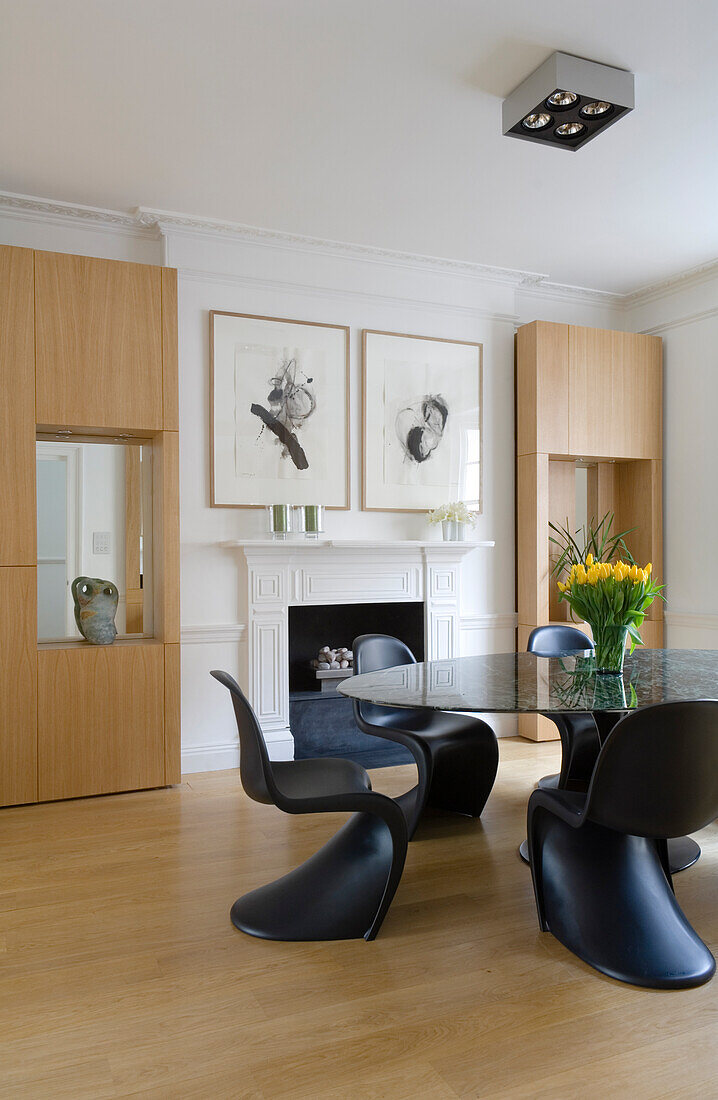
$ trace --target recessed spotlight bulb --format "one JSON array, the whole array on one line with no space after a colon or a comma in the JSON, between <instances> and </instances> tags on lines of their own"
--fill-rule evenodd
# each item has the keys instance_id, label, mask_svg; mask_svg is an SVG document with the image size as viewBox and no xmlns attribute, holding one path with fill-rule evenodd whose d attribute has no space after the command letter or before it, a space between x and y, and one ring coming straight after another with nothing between
<instances>
[{"instance_id":1,"label":"recessed spotlight bulb","mask_svg":"<svg viewBox=\"0 0 718 1100\"><path fill-rule=\"evenodd\" d=\"M551 117L548 113L543 112L539 113L531 113L522 120L522 125L529 130L537 130L542 129L549 125L552 121Z\"/></svg>"},{"instance_id":2,"label":"recessed spotlight bulb","mask_svg":"<svg viewBox=\"0 0 718 1100\"><path fill-rule=\"evenodd\" d=\"M611 103L604 101L595 101L584 105L581 109L580 113L582 116L591 118L603 115L611 109Z\"/></svg>"},{"instance_id":3,"label":"recessed spotlight bulb","mask_svg":"<svg viewBox=\"0 0 718 1100\"><path fill-rule=\"evenodd\" d=\"M556 135L563 137L574 137L586 128L580 122L569 122L558 126L555 131Z\"/></svg>"},{"instance_id":4,"label":"recessed spotlight bulb","mask_svg":"<svg viewBox=\"0 0 718 1100\"><path fill-rule=\"evenodd\" d=\"M546 101L548 105L557 108L567 108L574 104L578 98L577 94L569 91L561 90L557 90Z\"/></svg>"}]
</instances>

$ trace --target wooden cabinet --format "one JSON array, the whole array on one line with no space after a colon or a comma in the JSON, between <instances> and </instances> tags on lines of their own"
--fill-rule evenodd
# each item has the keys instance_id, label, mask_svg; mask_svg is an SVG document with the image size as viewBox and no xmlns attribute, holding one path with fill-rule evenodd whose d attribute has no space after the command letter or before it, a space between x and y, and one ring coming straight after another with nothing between
<instances>
[{"instance_id":1,"label":"wooden cabinet","mask_svg":"<svg viewBox=\"0 0 718 1100\"><path fill-rule=\"evenodd\" d=\"M35 252L35 304L37 424L158 431L164 427L162 268L47 252Z\"/></svg>"},{"instance_id":2,"label":"wooden cabinet","mask_svg":"<svg viewBox=\"0 0 718 1100\"><path fill-rule=\"evenodd\" d=\"M662 344L659 338L637 334L568 326L569 428L567 454L619 458L660 458L662 442Z\"/></svg>"},{"instance_id":3,"label":"wooden cabinet","mask_svg":"<svg viewBox=\"0 0 718 1100\"><path fill-rule=\"evenodd\" d=\"M627 540L638 561L652 561L656 577L662 578L662 347L660 339L649 336L536 321L521 327L517 335L517 544L519 647L524 650L530 631L538 625L569 620L568 605L560 603L551 571L555 555L549 540L549 521L576 529L576 461L586 466L586 517L600 519L609 511L614 513L614 532L634 528ZM641 630L646 645L659 648L663 643L663 602L656 599ZM519 733L537 740L557 738L555 725L538 716L521 716Z\"/></svg>"},{"instance_id":4,"label":"wooden cabinet","mask_svg":"<svg viewBox=\"0 0 718 1100\"><path fill-rule=\"evenodd\" d=\"M568 454L569 346L569 329L567 325L544 322L533 322L520 328L517 337L517 454L544 453Z\"/></svg>"},{"instance_id":5,"label":"wooden cabinet","mask_svg":"<svg viewBox=\"0 0 718 1100\"><path fill-rule=\"evenodd\" d=\"M2 380L2 395L0 399L0 566L19 565L34 566L36 562L35 472L35 376L34 353L33 254L31 250L2 246L0 250L0 376Z\"/></svg>"},{"instance_id":6,"label":"wooden cabinet","mask_svg":"<svg viewBox=\"0 0 718 1100\"><path fill-rule=\"evenodd\" d=\"M0 567L0 805L11 805L34 801L37 797L37 585L36 567Z\"/></svg>"},{"instance_id":7,"label":"wooden cabinet","mask_svg":"<svg viewBox=\"0 0 718 1100\"><path fill-rule=\"evenodd\" d=\"M0 802L6 805L158 786L180 780L179 522L177 348L177 273L165 268L0 246L0 364L4 391L0 408ZM38 429L82 429L82 436L96 437L127 432L140 438L151 450L154 470L152 583L155 638L119 640L107 648L76 642L37 645L36 433ZM138 508L132 507L133 546L138 545ZM128 562L136 597L139 562ZM134 622L129 604L130 623L139 629L139 597Z\"/></svg>"},{"instance_id":8,"label":"wooden cabinet","mask_svg":"<svg viewBox=\"0 0 718 1100\"><path fill-rule=\"evenodd\" d=\"M164 647L160 642L126 643L119 641L110 646L80 646L70 643L38 650L38 796L41 801L164 785L165 779L164 754Z\"/></svg>"}]
</instances>

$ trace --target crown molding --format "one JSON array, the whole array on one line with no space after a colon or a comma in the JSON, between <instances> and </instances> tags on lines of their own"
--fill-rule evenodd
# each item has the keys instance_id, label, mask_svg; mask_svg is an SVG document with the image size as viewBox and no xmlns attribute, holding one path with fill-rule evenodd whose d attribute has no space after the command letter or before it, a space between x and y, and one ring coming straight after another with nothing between
<instances>
[{"instance_id":1,"label":"crown molding","mask_svg":"<svg viewBox=\"0 0 718 1100\"><path fill-rule=\"evenodd\" d=\"M33 221L44 221L77 226L79 222L94 230L110 232L156 240L172 235L182 235L256 243L269 247L336 256L416 270L432 271L515 288L520 292L545 298L609 307L624 311L652 302L670 294L718 279L718 259L712 260L626 293L620 293L551 282L546 274L518 270L313 237L257 227L239 223L140 206L130 213L9 192L0 191L0 214Z\"/></svg>"},{"instance_id":2,"label":"crown molding","mask_svg":"<svg viewBox=\"0 0 718 1100\"><path fill-rule=\"evenodd\" d=\"M190 236L205 236L260 244L268 246L356 259L414 269L421 268L515 287L545 280L547 275L459 260L417 254L367 245L362 245L296 234L217 219L207 218L138 206L135 211L136 221L143 226L156 226L162 234L174 233Z\"/></svg>"},{"instance_id":3,"label":"crown molding","mask_svg":"<svg viewBox=\"0 0 718 1100\"><path fill-rule=\"evenodd\" d=\"M718 279L718 259L713 259L695 267L678 272L664 279L645 286L622 296L623 308L629 309L648 304L669 294L692 288Z\"/></svg>"},{"instance_id":4,"label":"crown molding","mask_svg":"<svg viewBox=\"0 0 718 1100\"><path fill-rule=\"evenodd\" d=\"M27 220L46 221L74 226L79 222L99 231L119 232L123 234L158 240L160 235L157 227L141 224L134 215L113 210L7 192L0 191L0 213Z\"/></svg>"}]
</instances>

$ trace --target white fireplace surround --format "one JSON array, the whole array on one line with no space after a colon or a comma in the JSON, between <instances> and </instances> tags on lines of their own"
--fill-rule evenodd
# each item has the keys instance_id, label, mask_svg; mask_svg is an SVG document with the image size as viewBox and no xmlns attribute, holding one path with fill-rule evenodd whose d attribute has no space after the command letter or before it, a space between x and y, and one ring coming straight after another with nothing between
<instances>
[{"instance_id":1,"label":"white fireplace surround","mask_svg":"<svg viewBox=\"0 0 718 1100\"><path fill-rule=\"evenodd\" d=\"M292 758L293 745L289 720L289 672L288 610L289 606L383 602L420 602L424 604L425 654L430 661L459 655L461 560L474 549L494 547L494 542L450 542L327 540L287 540L224 541L223 546L239 550L246 569L247 629L243 676L273 759Z\"/></svg>"}]
</instances>

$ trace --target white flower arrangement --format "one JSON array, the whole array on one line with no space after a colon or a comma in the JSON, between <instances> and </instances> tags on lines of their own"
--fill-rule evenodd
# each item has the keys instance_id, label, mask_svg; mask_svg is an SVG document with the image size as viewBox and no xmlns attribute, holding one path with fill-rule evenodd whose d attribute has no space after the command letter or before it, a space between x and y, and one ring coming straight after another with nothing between
<instances>
[{"instance_id":1,"label":"white flower arrangement","mask_svg":"<svg viewBox=\"0 0 718 1100\"><path fill-rule=\"evenodd\" d=\"M428 513L427 517L430 524L437 524L447 521L451 521L464 524L473 527L476 521L476 513L471 511L468 507L466 503L459 501L440 506Z\"/></svg>"}]
</instances>

